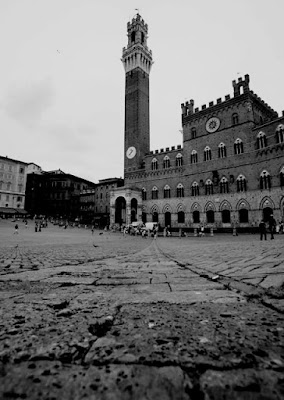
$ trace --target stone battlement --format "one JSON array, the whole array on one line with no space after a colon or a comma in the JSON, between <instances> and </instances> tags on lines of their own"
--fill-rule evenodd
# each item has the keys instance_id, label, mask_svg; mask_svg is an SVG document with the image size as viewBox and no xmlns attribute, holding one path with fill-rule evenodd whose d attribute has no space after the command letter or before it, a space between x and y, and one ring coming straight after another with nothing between
<instances>
[{"instance_id":1,"label":"stone battlement","mask_svg":"<svg viewBox=\"0 0 284 400\"><path fill-rule=\"evenodd\" d=\"M164 148L166 149L162 148L159 150L155 150L150 152L150 155L159 154L164 154L168 153L172 151L182 150L182 149L181 145L177 145L176 147L174 146Z\"/></svg>"},{"instance_id":2,"label":"stone battlement","mask_svg":"<svg viewBox=\"0 0 284 400\"><path fill-rule=\"evenodd\" d=\"M215 102L213 101L209 102L208 106L205 104L201 106L201 108L198 107L194 108L194 100L187 101L181 104L181 112L183 117L186 117L192 115L196 116L200 112L211 109L212 107L219 106L220 104L224 105L235 98L244 94L249 94L253 95L253 98L257 100L268 110L276 116L278 115L276 111L271 108L267 103L258 96L251 90L249 88L249 83L250 79L248 73L243 79L239 77L237 81L233 79L232 83L234 91L234 95L232 98L228 93L225 97L223 101L222 98L218 98Z\"/></svg>"}]
</instances>

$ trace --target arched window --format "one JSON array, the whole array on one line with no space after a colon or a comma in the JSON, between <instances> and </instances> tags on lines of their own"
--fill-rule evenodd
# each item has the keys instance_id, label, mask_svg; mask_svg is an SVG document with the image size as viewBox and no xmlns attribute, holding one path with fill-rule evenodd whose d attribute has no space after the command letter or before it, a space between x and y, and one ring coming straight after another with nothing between
<instances>
[{"instance_id":1,"label":"arched window","mask_svg":"<svg viewBox=\"0 0 284 400\"><path fill-rule=\"evenodd\" d=\"M209 146L206 146L204 150L204 161L208 161L211 160L211 150Z\"/></svg>"},{"instance_id":2,"label":"arched window","mask_svg":"<svg viewBox=\"0 0 284 400\"><path fill-rule=\"evenodd\" d=\"M192 150L191 157L191 163L193 164L198 162L198 155L196 150Z\"/></svg>"},{"instance_id":3,"label":"arched window","mask_svg":"<svg viewBox=\"0 0 284 400\"><path fill-rule=\"evenodd\" d=\"M145 188L143 186L142 191L142 200L147 200L147 192Z\"/></svg>"},{"instance_id":4,"label":"arched window","mask_svg":"<svg viewBox=\"0 0 284 400\"><path fill-rule=\"evenodd\" d=\"M235 154L242 154L244 151L243 144L242 140L238 138L238 140L237 138L234 144L234 150Z\"/></svg>"},{"instance_id":5,"label":"arched window","mask_svg":"<svg viewBox=\"0 0 284 400\"><path fill-rule=\"evenodd\" d=\"M215 221L215 214L213 210L208 210L207 209L206 214L207 223L214 223Z\"/></svg>"},{"instance_id":6,"label":"arched window","mask_svg":"<svg viewBox=\"0 0 284 400\"><path fill-rule=\"evenodd\" d=\"M277 127L276 132L276 142L279 143L283 143L284 141L284 125L282 124L281 124Z\"/></svg>"},{"instance_id":7,"label":"arched window","mask_svg":"<svg viewBox=\"0 0 284 400\"><path fill-rule=\"evenodd\" d=\"M197 134L196 128L194 127L192 127L191 130L191 137L192 139L196 138Z\"/></svg>"},{"instance_id":8,"label":"arched window","mask_svg":"<svg viewBox=\"0 0 284 400\"><path fill-rule=\"evenodd\" d=\"M240 209L239 212L239 222L242 223L248 223L248 210L243 208L244 209Z\"/></svg>"},{"instance_id":9,"label":"arched window","mask_svg":"<svg viewBox=\"0 0 284 400\"><path fill-rule=\"evenodd\" d=\"M270 189L271 187L271 178L269 173L265 170L261 172L260 179L260 189Z\"/></svg>"},{"instance_id":10,"label":"arched window","mask_svg":"<svg viewBox=\"0 0 284 400\"><path fill-rule=\"evenodd\" d=\"M221 158L225 158L227 156L226 151L226 147L224 143L220 143L218 147L218 157Z\"/></svg>"},{"instance_id":11,"label":"arched window","mask_svg":"<svg viewBox=\"0 0 284 400\"><path fill-rule=\"evenodd\" d=\"M230 210L226 209L224 210L222 210L222 223L230 223L231 219L230 218Z\"/></svg>"},{"instance_id":12,"label":"arched window","mask_svg":"<svg viewBox=\"0 0 284 400\"><path fill-rule=\"evenodd\" d=\"M228 193L229 191L229 187L227 178L223 177L222 178L220 181L220 193Z\"/></svg>"},{"instance_id":13,"label":"arched window","mask_svg":"<svg viewBox=\"0 0 284 400\"><path fill-rule=\"evenodd\" d=\"M184 197L184 188L182 184L180 182L177 186L176 193L177 193L177 197L180 198Z\"/></svg>"},{"instance_id":14,"label":"arched window","mask_svg":"<svg viewBox=\"0 0 284 400\"><path fill-rule=\"evenodd\" d=\"M263 132L259 132L257 136L257 149L261 149L266 147L267 146L267 142L265 133Z\"/></svg>"},{"instance_id":15,"label":"arched window","mask_svg":"<svg viewBox=\"0 0 284 400\"><path fill-rule=\"evenodd\" d=\"M209 179L207 179L205 183L205 195L209 195L213 194L213 184L211 180Z\"/></svg>"},{"instance_id":16,"label":"arched window","mask_svg":"<svg viewBox=\"0 0 284 400\"><path fill-rule=\"evenodd\" d=\"M193 214L193 223L200 223L200 212L198 210L194 210L192 214Z\"/></svg>"},{"instance_id":17,"label":"arched window","mask_svg":"<svg viewBox=\"0 0 284 400\"><path fill-rule=\"evenodd\" d=\"M163 168L165 169L170 168L170 158L167 156L165 156L163 160Z\"/></svg>"},{"instance_id":18,"label":"arched window","mask_svg":"<svg viewBox=\"0 0 284 400\"><path fill-rule=\"evenodd\" d=\"M157 170L158 168L158 162L156 158L154 158L151 163L151 169L153 170Z\"/></svg>"},{"instance_id":19,"label":"arched window","mask_svg":"<svg viewBox=\"0 0 284 400\"><path fill-rule=\"evenodd\" d=\"M152 189L152 199L158 199L158 189L155 185Z\"/></svg>"},{"instance_id":20,"label":"arched window","mask_svg":"<svg viewBox=\"0 0 284 400\"><path fill-rule=\"evenodd\" d=\"M184 223L185 221L185 215L184 211L179 211L178 214L178 223Z\"/></svg>"},{"instance_id":21,"label":"arched window","mask_svg":"<svg viewBox=\"0 0 284 400\"><path fill-rule=\"evenodd\" d=\"M164 188L164 198L170 198L171 196L170 189L169 185L166 185Z\"/></svg>"},{"instance_id":22,"label":"arched window","mask_svg":"<svg viewBox=\"0 0 284 400\"><path fill-rule=\"evenodd\" d=\"M280 172L280 186L283 187L284 185L284 168L283 166Z\"/></svg>"},{"instance_id":23,"label":"arched window","mask_svg":"<svg viewBox=\"0 0 284 400\"><path fill-rule=\"evenodd\" d=\"M198 196L199 194L199 186L197 182L194 182L191 187L192 196Z\"/></svg>"},{"instance_id":24,"label":"arched window","mask_svg":"<svg viewBox=\"0 0 284 400\"><path fill-rule=\"evenodd\" d=\"M176 157L176 165L177 167L181 167L183 164L183 158L181 154L179 153Z\"/></svg>"},{"instance_id":25,"label":"arched window","mask_svg":"<svg viewBox=\"0 0 284 400\"><path fill-rule=\"evenodd\" d=\"M247 189L247 184L246 179L243 175L239 175L237 179L237 192L245 192Z\"/></svg>"},{"instance_id":26,"label":"arched window","mask_svg":"<svg viewBox=\"0 0 284 400\"><path fill-rule=\"evenodd\" d=\"M134 30L131 34L131 41L132 43L136 41L135 40L136 33Z\"/></svg>"},{"instance_id":27,"label":"arched window","mask_svg":"<svg viewBox=\"0 0 284 400\"><path fill-rule=\"evenodd\" d=\"M233 113L232 116L232 125L237 125L239 122L239 118L237 113Z\"/></svg>"}]
</instances>

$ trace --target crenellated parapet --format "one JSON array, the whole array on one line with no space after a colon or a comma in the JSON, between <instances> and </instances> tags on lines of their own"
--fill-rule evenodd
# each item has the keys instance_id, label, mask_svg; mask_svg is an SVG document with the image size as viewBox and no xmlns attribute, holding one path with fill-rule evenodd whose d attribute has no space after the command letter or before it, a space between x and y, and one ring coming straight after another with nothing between
<instances>
[{"instance_id":1,"label":"crenellated parapet","mask_svg":"<svg viewBox=\"0 0 284 400\"><path fill-rule=\"evenodd\" d=\"M175 148L175 146L171 146L171 149L170 147L162 148L159 150L155 150L150 152L151 155L158 154L166 154L172 151L182 150L182 146L181 145L177 145Z\"/></svg>"},{"instance_id":2,"label":"crenellated parapet","mask_svg":"<svg viewBox=\"0 0 284 400\"><path fill-rule=\"evenodd\" d=\"M147 45L148 31L148 25L144 23L144 21L138 13L135 18L132 19L132 22L128 22L127 26L128 46L123 48L121 61L123 62L124 67L126 74L136 68L140 68L149 75L153 63L152 58L152 51L148 49Z\"/></svg>"},{"instance_id":3,"label":"crenellated parapet","mask_svg":"<svg viewBox=\"0 0 284 400\"><path fill-rule=\"evenodd\" d=\"M250 79L248 74L246 74L243 80L240 76L237 81L235 80L232 81L232 83L234 91L234 97L238 96L244 93L248 93L249 91L249 85Z\"/></svg>"},{"instance_id":4,"label":"crenellated parapet","mask_svg":"<svg viewBox=\"0 0 284 400\"><path fill-rule=\"evenodd\" d=\"M208 105L205 104L201 106L201 108L198 107L194 108L194 99L181 104L182 123L189 121L193 118L197 118L202 116L207 113L216 112L220 109L224 107L233 105L235 103L245 99L253 103L256 101L267 113L271 118L278 118L278 113L274 110L265 102L251 90L250 91L249 85L250 79L248 74L243 78L238 78L238 80L233 80L232 82L234 93L233 98L229 94L224 97L224 99L218 98L214 101L210 101Z\"/></svg>"}]
</instances>

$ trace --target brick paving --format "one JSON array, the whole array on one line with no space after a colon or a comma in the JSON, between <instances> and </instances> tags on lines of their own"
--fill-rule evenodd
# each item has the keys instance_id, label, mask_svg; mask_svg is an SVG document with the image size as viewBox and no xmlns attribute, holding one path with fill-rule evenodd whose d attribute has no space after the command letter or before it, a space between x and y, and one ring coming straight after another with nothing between
<instances>
[{"instance_id":1,"label":"brick paving","mask_svg":"<svg viewBox=\"0 0 284 400\"><path fill-rule=\"evenodd\" d=\"M212 399L281 399L284 395L284 344L283 247L284 235L277 235L274 240L260 241L258 235L220 235L202 237L143 239L110 232L97 232L92 236L90 230L82 228L63 229L53 225L35 234L32 223L26 230L21 222L18 236L14 235L12 222L0 222L0 299L1 303L0 348L1 371L0 378L0 398L57 399Z\"/></svg>"}]
</instances>

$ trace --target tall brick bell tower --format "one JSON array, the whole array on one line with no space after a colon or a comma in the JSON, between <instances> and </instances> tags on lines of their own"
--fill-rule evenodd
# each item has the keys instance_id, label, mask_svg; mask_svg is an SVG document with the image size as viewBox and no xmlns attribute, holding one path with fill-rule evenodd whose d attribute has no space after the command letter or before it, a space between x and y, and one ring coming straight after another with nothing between
<instances>
[{"instance_id":1,"label":"tall brick bell tower","mask_svg":"<svg viewBox=\"0 0 284 400\"><path fill-rule=\"evenodd\" d=\"M138 13L127 25L128 46L123 48L122 61L124 66L126 78L125 79L125 137L124 144L125 148L124 157L124 176L127 184L127 175L132 172L141 168L144 156L150 149L149 103L149 75L152 64L152 52L148 49L147 44L148 25L144 23L144 21Z\"/></svg>"},{"instance_id":2,"label":"tall brick bell tower","mask_svg":"<svg viewBox=\"0 0 284 400\"><path fill-rule=\"evenodd\" d=\"M150 151L149 101L149 75L152 64L152 53L147 46L147 40L148 26L138 13L127 26L128 45L123 48L122 59L125 71L125 124L124 147L124 182L125 186L114 189L110 193L110 220L111 226L115 225L119 226L123 225L127 225L135 221L142 222L142 195L141 188L135 187L131 181L131 174L133 177L133 172L142 168L144 156Z\"/></svg>"}]
</instances>

